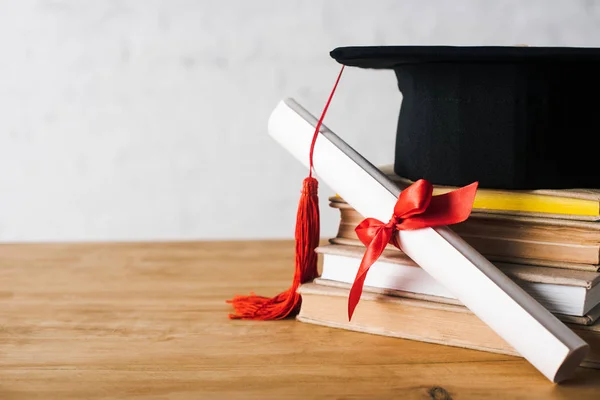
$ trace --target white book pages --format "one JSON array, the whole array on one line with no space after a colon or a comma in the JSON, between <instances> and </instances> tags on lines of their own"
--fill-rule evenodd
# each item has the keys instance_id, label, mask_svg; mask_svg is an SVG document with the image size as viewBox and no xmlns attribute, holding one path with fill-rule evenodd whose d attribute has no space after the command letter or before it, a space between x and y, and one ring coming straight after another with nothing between
<instances>
[{"instance_id":1,"label":"white book pages","mask_svg":"<svg viewBox=\"0 0 600 400\"><path fill-rule=\"evenodd\" d=\"M409 265L405 265L378 260L371 267L363 285L384 289L388 289L455 299L455 295L421 268ZM520 281L515 282L543 306L551 312L566 315L583 316L593 308L586 296L586 288L578 286L572 286ZM361 260L355 257L333 254L324 254L321 278L349 284L353 283ZM597 295L598 291L595 286L593 294Z\"/></svg>"},{"instance_id":2,"label":"white book pages","mask_svg":"<svg viewBox=\"0 0 600 400\"><path fill-rule=\"evenodd\" d=\"M434 278L455 295L458 299L552 382L560 382L571 377L589 350L590 346L474 249L447 227L397 232L402 250ZM322 126L320 135L316 142L313 156L315 173L318 178L343 198L362 215L372 217L387 222L391 216L400 191L397 186L375 167L369 163L326 127ZM269 118L268 129L270 136L309 169L309 151L317 119L290 98L278 104Z\"/></svg>"}]
</instances>

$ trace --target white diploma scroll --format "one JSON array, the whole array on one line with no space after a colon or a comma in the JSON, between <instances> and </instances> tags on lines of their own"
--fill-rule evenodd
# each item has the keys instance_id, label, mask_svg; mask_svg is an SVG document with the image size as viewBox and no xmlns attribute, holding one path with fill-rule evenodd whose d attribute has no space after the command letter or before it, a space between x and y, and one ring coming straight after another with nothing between
<instances>
[{"instance_id":1,"label":"white diploma scroll","mask_svg":"<svg viewBox=\"0 0 600 400\"><path fill-rule=\"evenodd\" d=\"M552 382L558 383L571 377L589 350L589 345L578 336L448 227L438 227L398 232L401 249L423 269L455 295L458 299ZM338 194L363 216L376 218L386 223L392 215L400 190L393 182L326 127L322 125L315 147L313 157L314 171L318 178ZM308 168L310 147L317 119L290 98L280 102L270 116L268 127L269 134L283 147Z\"/></svg>"}]
</instances>

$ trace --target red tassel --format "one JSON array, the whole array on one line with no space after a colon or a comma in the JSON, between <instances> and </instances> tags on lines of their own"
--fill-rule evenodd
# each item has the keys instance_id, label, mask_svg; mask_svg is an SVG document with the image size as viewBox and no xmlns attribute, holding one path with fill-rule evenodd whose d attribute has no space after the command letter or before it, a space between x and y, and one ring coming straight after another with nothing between
<instances>
[{"instance_id":1,"label":"red tassel","mask_svg":"<svg viewBox=\"0 0 600 400\"><path fill-rule=\"evenodd\" d=\"M301 303L301 298L297 291L300 284L309 282L318 277L317 260L317 254L315 250L319 243L320 233L318 196L317 195L318 183L316 179L310 176L304 179L302 191L298 209L295 234L296 248L295 272L292 285L288 290L272 298L253 295L247 296L236 296L227 302L233 305L236 313L228 315L232 319L271 320L283 319L298 313Z\"/></svg>"},{"instance_id":2,"label":"red tassel","mask_svg":"<svg viewBox=\"0 0 600 400\"><path fill-rule=\"evenodd\" d=\"M319 244L320 236L320 219L318 199L318 181L312 177L313 163L313 152L315 144L322 122L342 74L344 66L341 70L318 123L311 143L309 176L304 179L297 214L295 234L295 272L291 287L286 291L272 298L263 297L252 294L247 296L237 296L226 302L233 305L235 313L229 315L229 319L265 320L277 320L296 315L300 309L301 297L297 292L298 287L303 283L307 283L318 277L317 262L319 257L315 251Z\"/></svg>"}]
</instances>

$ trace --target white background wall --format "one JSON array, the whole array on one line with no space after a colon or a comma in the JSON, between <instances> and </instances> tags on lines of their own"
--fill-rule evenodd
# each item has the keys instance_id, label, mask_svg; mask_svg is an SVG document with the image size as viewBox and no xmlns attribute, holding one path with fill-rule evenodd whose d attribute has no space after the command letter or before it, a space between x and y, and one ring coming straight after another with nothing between
<instances>
[{"instance_id":1,"label":"white background wall","mask_svg":"<svg viewBox=\"0 0 600 400\"><path fill-rule=\"evenodd\" d=\"M292 237L300 185L307 171L266 135L267 116L281 98L291 96L317 115L321 110L340 66L328 56L336 46L403 44L596 46L600 44L600 3L592 1L276 1L254 0L218 1L0 0L0 241L212 239ZM376 164L392 163L396 118L401 101L392 72L347 69L325 123ZM338 213L326 207L330 188L320 187L324 237L335 233Z\"/></svg>"}]
</instances>

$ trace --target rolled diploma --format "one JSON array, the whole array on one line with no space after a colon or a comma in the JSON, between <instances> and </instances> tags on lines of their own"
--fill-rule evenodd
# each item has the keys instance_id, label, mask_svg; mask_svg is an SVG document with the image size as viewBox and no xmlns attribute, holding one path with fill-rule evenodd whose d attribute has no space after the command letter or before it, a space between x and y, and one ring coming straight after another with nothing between
<instances>
[{"instance_id":1,"label":"rolled diploma","mask_svg":"<svg viewBox=\"0 0 600 400\"><path fill-rule=\"evenodd\" d=\"M556 383L571 377L589 350L588 344L572 331L448 227L438 227L398 232L401 249L422 268L450 291L467 307L551 381ZM363 216L376 218L384 222L390 221L400 190L397 186L326 127L322 125L314 150L313 161L315 174ZM304 165L309 168L309 150L317 120L292 99L285 99L279 103L269 118L268 129L270 135Z\"/></svg>"}]
</instances>

